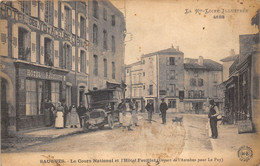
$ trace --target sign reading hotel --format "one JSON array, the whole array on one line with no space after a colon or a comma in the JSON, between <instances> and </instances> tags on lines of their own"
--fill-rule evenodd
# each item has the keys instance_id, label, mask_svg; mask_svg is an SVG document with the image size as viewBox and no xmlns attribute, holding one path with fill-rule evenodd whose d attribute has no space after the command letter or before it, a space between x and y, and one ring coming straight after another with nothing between
<instances>
[{"instance_id":1,"label":"sign reading hotel","mask_svg":"<svg viewBox=\"0 0 260 166\"><path fill-rule=\"evenodd\" d=\"M61 75L55 74L48 72L44 72L38 71L27 69L26 72L26 76L28 77L37 78L44 79L53 80L66 81L64 80L63 80L63 76Z\"/></svg>"}]
</instances>

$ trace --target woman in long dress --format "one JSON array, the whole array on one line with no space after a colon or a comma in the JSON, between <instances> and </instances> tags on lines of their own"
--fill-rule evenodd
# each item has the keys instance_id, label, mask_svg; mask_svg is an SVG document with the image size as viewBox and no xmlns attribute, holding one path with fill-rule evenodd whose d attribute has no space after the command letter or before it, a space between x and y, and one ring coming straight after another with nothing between
<instances>
[{"instance_id":1,"label":"woman in long dress","mask_svg":"<svg viewBox=\"0 0 260 166\"><path fill-rule=\"evenodd\" d=\"M71 106L69 111L70 113L70 127L73 128L73 127L77 128L78 120L77 108L75 104L71 104L73 105Z\"/></svg>"},{"instance_id":2,"label":"woman in long dress","mask_svg":"<svg viewBox=\"0 0 260 166\"><path fill-rule=\"evenodd\" d=\"M138 106L136 101L134 99L131 103L132 107L131 105L132 113L132 119L133 125L138 126L137 122L138 123L137 111L138 107L137 109Z\"/></svg>"},{"instance_id":3,"label":"woman in long dress","mask_svg":"<svg viewBox=\"0 0 260 166\"><path fill-rule=\"evenodd\" d=\"M64 118L63 120L64 116L63 118L64 114L64 109L61 105L61 102L58 102L58 105L56 109L56 114L55 127L58 128L63 128L64 126Z\"/></svg>"}]
</instances>

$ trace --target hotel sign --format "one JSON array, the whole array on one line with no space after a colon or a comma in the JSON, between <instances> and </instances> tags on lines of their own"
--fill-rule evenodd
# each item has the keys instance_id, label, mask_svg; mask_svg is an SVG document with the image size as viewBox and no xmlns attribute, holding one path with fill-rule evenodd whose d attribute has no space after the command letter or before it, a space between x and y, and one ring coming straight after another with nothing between
<instances>
[{"instance_id":1,"label":"hotel sign","mask_svg":"<svg viewBox=\"0 0 260 166\"><path fill-rule=\"evenodd\" d=\"M27 69L26 72L26 76L29 77L43 79L52 80L65 81L64 77L61 75L56 74L49 72L36 71L36 70Z\"/></svg>"}]
</instances>

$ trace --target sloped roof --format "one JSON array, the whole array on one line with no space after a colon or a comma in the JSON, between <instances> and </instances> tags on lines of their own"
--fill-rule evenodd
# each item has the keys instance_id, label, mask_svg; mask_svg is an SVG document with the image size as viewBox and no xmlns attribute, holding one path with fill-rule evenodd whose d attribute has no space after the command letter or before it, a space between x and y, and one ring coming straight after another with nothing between
<instances>
[{"instance_id":1,"label":"sloped roof","mask_svg":"<svg viewBox=\"0 0 260 166\"><path fill-rule=\"evenodd\" d=\"M141 65L143 63L140 61L136 62L130 64L124 66L126 67L129 67L137 65Z\"/></svg>"},{"instance_id":2,"label":"sloped roof","mask_svg":"<svg viewBox=\"0 0 260 166\"><path fill-rule=\"evenodd\" d=\"M142 58L145 57L150 57L151 56L160 54L161 55L183 55L184 53L175 49L176 48L170 48L162 50L147 54L141 56Z\"/></svg>"},{"instance_id":3,"label":"sloped roof","mask_svg":"<svg viewBox=\"0 0 260 166\"><path fill-rule=\"evenodd\" d=\"M203 65L200 65L196 63L184 63L184 68L187 69L199 69L204 70L217 71L221 71L223 70L223 66L221 64L209 59L204 59L203 61Z\"/></svg>"},{"instance_id":4,"label":"sloped roof","mask_svg":"<svg viewBox=\"0 0 260 166\"><path fill-rule=\"evenodd\" d=\"M224 62L235 61L236 59L239 55L238 53L237 55L235 55L229 56L220 60L220 61Z\"/></svg>"}]
</instances>

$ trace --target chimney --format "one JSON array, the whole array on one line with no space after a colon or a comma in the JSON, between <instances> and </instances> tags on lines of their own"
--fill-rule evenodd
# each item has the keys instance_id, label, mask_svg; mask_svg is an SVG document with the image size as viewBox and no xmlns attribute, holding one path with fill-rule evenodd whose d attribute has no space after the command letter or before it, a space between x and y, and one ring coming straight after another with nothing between
<instances>
[{"instance_id":1,"label":"chimney","mask_svg":"<svg viewBox=\"0 0 260 166\"><path fill-rule=\"evenodd\" d=\"M176 50L179 51L179 46L176 46Z\"/></svg>"},{"instance_id":2,"label":"chimney","mask_svg":"<svg viewBox=\"0 0 260 166\"><path fill-rule=\"evenodd\" d=\"M231 49L230 52L230 56L235 56L235 53L234 49Z\"/></svg>"},{"instance_id":3,"label":"chimney","mask_svg":"<svg viewBox=\"0 0 260 166\"><path fill-rule=\"evenodd\" d=\"M198 63L199 65L203 66L203 57L201 56L199 56Z\"/></svg>"}]
</instances>

